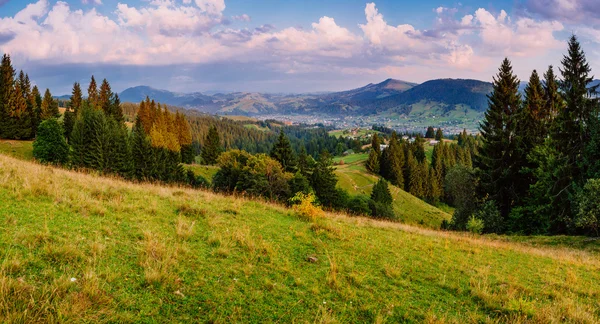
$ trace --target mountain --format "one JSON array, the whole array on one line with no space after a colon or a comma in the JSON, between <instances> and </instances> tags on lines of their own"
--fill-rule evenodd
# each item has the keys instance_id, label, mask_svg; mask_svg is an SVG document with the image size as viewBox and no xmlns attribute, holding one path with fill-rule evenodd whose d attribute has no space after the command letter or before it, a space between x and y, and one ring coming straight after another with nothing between
<instances>
[{"instance_id":1,"label":"mountain","mask_svg":"<svg viewBox=\"0 0 600 324\"><path fill-rule=\"evenodd\" d=\"M468 109L478 112L484 111L488 104L486 96L491 90L491 84L477 80L445 79L433 80L418 84L392 79L388 79L383 82L345 91L327 93L299 94L274 94L239 92L208 95L197 92L188 94L178 93L141 86L127 89L120 94L122 102L139 102L148 96L158 102L195 109L207 113L253 115L277 113L346 115L368 115L388 111L409 115L416 106L430 105L429 109L434 109L436 115L447 114L457 109Z\"/></svg>"},{"instance_id":2,"label":"mountain","mask_svg":"<svg viewBox=\"0 0 600 324\"><path fill-rule=\"evenodd\" d=\"M158 102L176 106L202 108L213 108L213 98L198 92L186 94L173 92L166 90L161 90L146 86L136 86L138 87L129 88L120 93L119 96L122 102L133 102L137 103L145 99L148 97Z\"/></svg>"}]
</instances>

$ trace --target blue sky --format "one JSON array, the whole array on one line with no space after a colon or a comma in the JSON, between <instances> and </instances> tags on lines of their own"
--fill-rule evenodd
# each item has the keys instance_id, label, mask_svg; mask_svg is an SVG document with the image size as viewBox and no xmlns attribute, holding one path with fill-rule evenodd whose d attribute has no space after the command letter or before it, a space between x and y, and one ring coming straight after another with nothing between
<instances>
[{"instance_id":1,"label":"blue sky","mask_svg":"<svg viewBox=\"0 0 600 324\"><path fill-rule=\"evenodd\" d=\"M549 64L558 65L565 49L567 37L573 32L579 36L594 69L600 57L600 9L595 0L552 0L450 1L446 0L400 1L314 0L294 1L272 0L145 0L130 1L104 0L0 0L0 52L10 53L16 68L25 70L39 87L48 87L56 94L68 93L73 82L87 83L91 74L108 79L117 91L136 85L145 85L182 92L214 90L280 92L333 91L357 87L391 77L416 82L437 78L472 78L490 81L505 55L510 58L520 79L527 79L533 69L545 70Z\"/></svg>"}]
</instances>

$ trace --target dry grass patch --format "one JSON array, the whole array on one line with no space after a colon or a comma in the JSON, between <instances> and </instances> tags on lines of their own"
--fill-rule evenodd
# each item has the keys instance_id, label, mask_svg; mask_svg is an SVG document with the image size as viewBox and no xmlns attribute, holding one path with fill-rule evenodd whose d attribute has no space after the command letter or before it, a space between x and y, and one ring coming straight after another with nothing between
<instances>
[{"instance_id":1,"label":"dry grass patch","mask_svg":"<svg viewBox=\"0 0 600 324\"><path fill-rule=\"evenodd\" d=\"M178 216L178 217L175 222L175 226L176 234L179 238L184 240L188 239L194 235L195 229L196 221L190 220L189 218L182 216Z\"/></svg>"},{"instance_id":2,"label":"dry grass patch","mask_svg":"<svg viewBox=\"0 0 600 324\"><path fill-rule=\"evenodd\" d=\"M144 270L144 276L146 284L158 286L169 286L175 282L175 275L172 271L176 262L177 254L176 250L169 245L165 244L165 240L149 231L145 231L143 234L143 240L140 254L141 264Z\"/></svg>"}]
</instances>

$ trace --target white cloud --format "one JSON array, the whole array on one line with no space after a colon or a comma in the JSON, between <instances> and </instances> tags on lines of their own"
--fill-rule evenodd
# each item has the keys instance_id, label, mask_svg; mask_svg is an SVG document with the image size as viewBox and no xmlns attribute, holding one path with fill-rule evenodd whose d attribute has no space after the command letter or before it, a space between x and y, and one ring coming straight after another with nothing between
<instances>
[{"instance_id":1,"label":"white cloud","mask_svg":"<svg viewBox=\"0 0 600 324\"><path fill-rule=\"evenodd\" d=\"M82 3L85 4L89 4L102 5L102 0L82 0Z\"/></svg>"},{"instance_id":2,"label":"white cloud","mask_svg":"<svg viewBox=\"0 0 600 324\"><path fill-rule=\"evenodd\" d=\"M359 25L361 32L355 33L340 25L331 17L323 16L306 30L294 26L276 30L270 24L251 29L239 29L227 28L223 13L226 7L224 0L153 0L136 7L121 3L116 6L114 19L93 9L74 10L65 2L60 1L51 6L47 0L41 0L27 6L13 17L0 18L0 29L15 35L0 45L0 50L15 54L13 58L54 63L98 63L149 65L159 65L225 62L235 62L263 64L265 68L294 73L313 71L342 71L342 73L400 71L414 71L406 66L435 68L441 71L479 71L499 62L499 57L505 55L534 56L563 44L555 39L554 33L563 29L562 24L552 21L542 21L520 17L513 19L503 11L496 15L483 9L456 19L456 9L441 7L434 10L439 15L432 30L420 30L409 24L389 25L374 3L368 3L365 8L365 22ZM233 20L250 21L249 15L232 16Z\"/></svg>"}]
</instances>

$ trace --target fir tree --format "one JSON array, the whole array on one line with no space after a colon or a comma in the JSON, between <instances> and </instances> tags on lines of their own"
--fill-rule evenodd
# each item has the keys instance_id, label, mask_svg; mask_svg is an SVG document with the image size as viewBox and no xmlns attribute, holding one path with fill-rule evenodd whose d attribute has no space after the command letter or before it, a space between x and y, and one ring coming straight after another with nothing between
<instances>
[{"instance_id":1,"label":"fir tree","mask_svg":"<svg viewBox=\"0 0 600 324\"><path fill-rule=\"evenodd\" d=\"M427 129L425 136L425 138L433 139L435 136L435 131L433 127L431 126L430 125Z\"/></svg>"},{"instance_id":2,"label":"fir tree","mask_svg":"<svg viewBox=\"0 0 600 324\"><path fill-rule=\"evenodd\" d=\"M103 110L106 116L112 116L112 102L111 102L113 95L110 84L108 83L107 79L103 79L98 94L97 108Z\"/></svg>"},{"instance_id":3,"label":"fir tree","mask_svg":"<svg viewBox=\"0 0 600 324\"><path fill-rule=\"evenodd\" d=\"M37 128L41 121L41 117L42 113L41 109L41 105L43 101L41 94L38 87L34 86L32 89L31 96L30 100L33 107L34 114L33 121L33 129L35 134L37 132Z\"/></svg>"},{"instance_id":4,"label":"fir tree","mask_svg":"<svg viewBox=\"0 0 600 324\"><path fill-rule=\"evenodd\" d=\"M295 172L297 164L296 157L291 147L288 137L284 134L283 130L281 130L277 141L274 145L270 153L271 158L277 160L283 167L286 172Z\"/></svg>"},{"instance_id":5,"label":"fir tree","mask_svg":"<svg viewBox=\"0 0 600 324\"><path fill-rule=\"evenodd\" d=\"M378 182L374 186L371 193L371 199L376 202L386 205L391 206L393 202L393 199L386 180L380 178Z\"/></svg>"},{"instance_id":6,"label":"fir tree","mask_svg":"<svg viewBox=\"0 0 600 324\"><path fill-rule=\"evenodd\" d=\"M46 89L41 106L41 119L43 120L51 118L55 118L59 116L58 102L53 98L51 94L49 89Z\"/></svg>"},{"instance_id":7,"label":"fir tree","mask_svg":"<svg viewBox=\"0 0 600 324\"><path fill-rule=\"evenodd\" d=\"M479 151L478 162L482 189L491 199L496 201L503 217L507 217L515 200L515 180L518 176L519 169L514 160L516 144L515 135L517 118L521 105L521 99L518 91L519 81L513 72L509 59L504 59L498 73L493 82L493 92L488 96L489 107L480 126L483 144Z\"/></svg>"},{"instance_id":8,"label":"fir tree","mask_svg":"<svg viewBox=\"0 0 600 324\"><path fill-rule=\"evenodd\" d=\"M203 163L209 165L214 165L217 161L217 159L222 152L221 141L219 134L216 127L212 126L209 130L208 134L205 139L204 144L201 155Z\"/></svg>"},{"instance_id":9,"label":"fir tree","mask_svg":"<svg viewBox=\"0 0 600 324\"><path fill-rule=\"evenodd\" d=\"M380 159L381 155L381 142L377 133L372 134L371 147L374 150L377 155L378 160Z\"/></svg>"},{"instance_id":10,"label":"fir tree","mask_svg":"<svg viewBox=\"0 0 600 324\"><path fill-rule=\"evenodd\" d=\"M4 54L0 66L0 138L12 138L11 130L12 131L10 116L10 101L13 96L14 86L15 70L13 69L10 55Z\"/></svg>"},{"instance_id":11,"label":"fir tree","mask_svg":"<svg viewBox=\"0 0 600 324\"><path fill-rule=\"evenodd\" d=\"M97 84L93 75L91 79L90 83L88 87L88 101L93 108L100 109L102 108L98 106L99 102L99 97L97 85Z\"/></svg>"},{"instance_id":12,"label":"fir tree","mask_svg":"<svg viewBox=\"0 0 600 324\"><path fill-rule=\"evenodd\" d=\"M379 156L376 151L375 149L371 148L369 154L368 159L366 162L366 169L371 172L377 174L379 173L380 169L380 165Z\"/></svg>"},{"instance_id":13,"label":"fir tree","mask_svg":"<svg viewBox=\"0 0 600 324\"><path fill-rule=\"evenodd\" d=\"M339 203L339 193L336 187L337 183L337 177L334 172L335 170L332 166L332 159L329 153L323 152L319 157L311 177L311 184L320 203L331 208L337 206Z\"/></svg>"},{"instance_id":14,"label":"fir tree","mask_svg":"<svg viewBox=\"0 0 600 324\"><path fill-rule=\"evenodd\" d=\"M438 141L442 141L444 139L443 132L441 128L438 128L435 135L435 139Z\"/></svg>"},{"instance_id":15,"label":"fir tree","mask_svg":"<svg viewBox=\"0 0 600 324\"><path fill-rule=\"evenodd\" d=\"M559 91L559 83L554 73L553 67L550 65L548 69L544 75L544 92L545 110L549 115L546 121L546 127L548 130L551 126L552 122L563 108L564 104L561 94Z\"/></svg>"},{"instance_id":16,"label":"fir tree","mask_svg":"<svg viewBox=\"0 0 600 324\"><path fill-rule=\"evenodd\" d=\"M72 94L70 98L70 109L76 114L80 111L83 101L82 91L81 88L80 84L77 82L73 84Z\"/></svg>"},{"instance_id":17,"label":"fir tree","mask_svg":"<svg viewBox=\"0 0 600 324\"><path fill-rule=\"evenodd\" d=\"M403 187L405 182L404 174L404 150L400 141L395 132L393 132L389 142L388 148L383 151L380 164L380 172L382 176L393 184L401 188Z\"/></svg>"}]
</instances>

